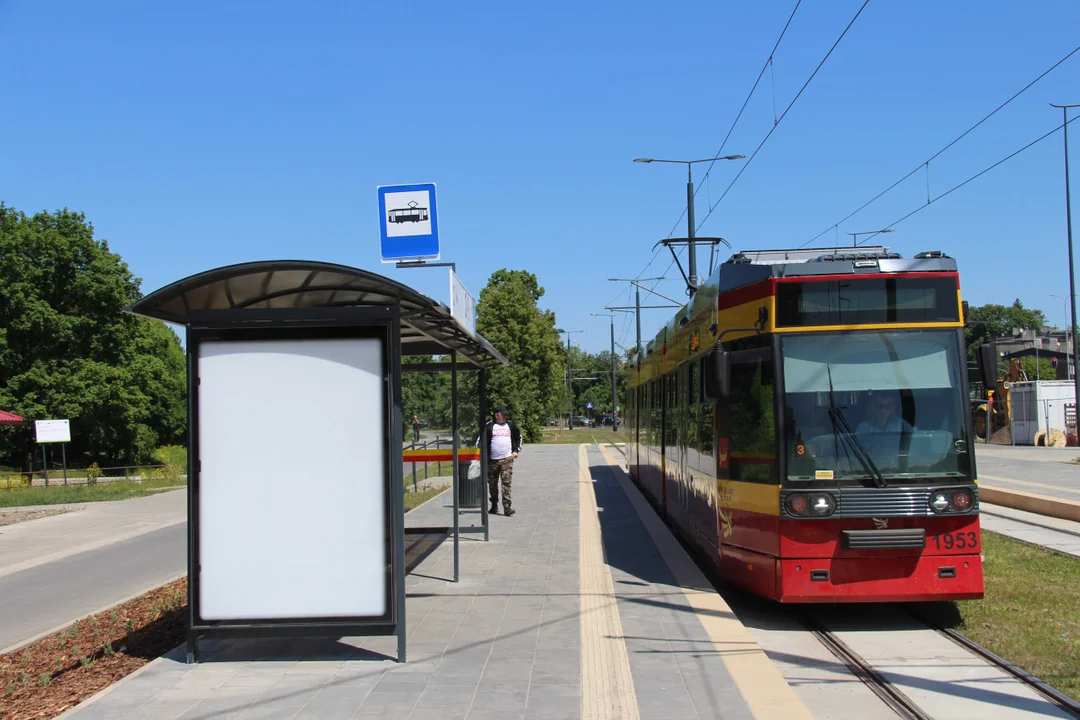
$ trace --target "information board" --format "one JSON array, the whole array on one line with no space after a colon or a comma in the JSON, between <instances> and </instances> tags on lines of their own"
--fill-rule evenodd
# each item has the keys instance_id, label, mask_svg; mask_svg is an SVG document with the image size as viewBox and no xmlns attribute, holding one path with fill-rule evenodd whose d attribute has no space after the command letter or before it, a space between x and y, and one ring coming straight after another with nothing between
<instances>
[{"instance_id":1,"label":"information board","mask_svg":"<svg viewBox=\"0 0 1080 720\"><path fill-rule=\"evenodd\" d=\"M61 419L57 420L43 420L35 421L36 442L40 443L66 443L70 442L70 425L68 419Z\"/></svg>"}]
</instances>

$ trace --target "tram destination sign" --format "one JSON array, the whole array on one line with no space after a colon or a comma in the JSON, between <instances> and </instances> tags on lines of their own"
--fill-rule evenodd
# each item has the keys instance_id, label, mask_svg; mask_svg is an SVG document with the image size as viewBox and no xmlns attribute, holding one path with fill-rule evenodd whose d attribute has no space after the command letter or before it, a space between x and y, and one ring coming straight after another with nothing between
<instances>
[{"instance_id":1,"label":"tram destination sign","mask_svg":"<svg viewBox=\"0 0 1080 720\"><path fill-rule=\"evenodd\" d=\"M440 255L437 213L436 188L434 183L382 186L377 187L380 218L381 258L384 263L392 263L401 261L438 260Z\"/></svg>"}]
</instances>

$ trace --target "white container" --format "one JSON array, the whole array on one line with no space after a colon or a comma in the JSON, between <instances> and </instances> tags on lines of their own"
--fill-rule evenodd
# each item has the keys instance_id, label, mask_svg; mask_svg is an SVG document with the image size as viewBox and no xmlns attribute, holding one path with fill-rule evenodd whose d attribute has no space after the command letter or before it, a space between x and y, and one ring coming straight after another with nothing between
<instances>
[{"instance_id":1,"label":"white container","mask_svg":"<svg viewBox=\"0 0 1080 720\"><path fill-rule=\"evenodd\" d=\"M1041 431L1054 430L1065 431L1065 405L1074 403L1074 388L1073 381L1060 381L1023 382L1013 383L1010 389L1010 399L1012 411L1012 434L1014 445L1034 445L1037 433Z\"/></svg>"}]
</instances>

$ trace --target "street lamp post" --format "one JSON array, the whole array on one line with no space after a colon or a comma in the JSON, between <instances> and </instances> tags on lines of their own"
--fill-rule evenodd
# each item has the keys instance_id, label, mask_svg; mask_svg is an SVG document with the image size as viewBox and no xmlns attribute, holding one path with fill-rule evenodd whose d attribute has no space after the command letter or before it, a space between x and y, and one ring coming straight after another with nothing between
<instances>
[{"instance_id":1,"label":"street lamp post","mask_svg":"<svg viewBox=\"0 0 1080 720\"><path fill-rule=\"evenodd\" d=\"M640 312L642 308L640 300L641 282L656 281L664 280L664 277L656 278L640 278L636 279L616 278L609 278L608 281L613 282L630 282L635 288L635 305L632 309L634 311L636 320L636 337L637 357L636 361L639 368L642 361L641 326L641 319ZM645 288L646 292L656 295L675 304L671 306L646 306L646 308L654 308L681 307L681 304L651 289ZM632 310L629 308L616 308L608 307L607 310Z\"/></svg>"},{"instance_id":2,"label":"street lamp post","mask_svg":"<svg viewBox=\"0 0 1080 720\"><path fill-rule=\"evenodd\" d=\"M1080 104L1051 104L1052 107L1061 108L1063 112L1063 121L1066 212L1067 237L1070 285L1070 297L1072 328L1074 332L1077 327L1074 264L1071 219L1071 205L1068 151L1068 109L1080 107ZM1073 343L1074 391L1074 407L1080 409L1080 363L1080 344L1074 336ZM1080 419L1080 413L1076 416Z\"/></svg>"},{"instance_id":3,"label":"street lamp post","mask_svg":"<svg viewBox=\"0 0 1080 720\"><path fill-rule=\"evenodd\" d=\"M873 235L877 234L890 233L895 232L891 229L886 228L881 230L858 232L853 232L845 233L853 237L853 248L858 246L858 242L857 239L859 235Z\"/></svg>"},{"instance_id":4,"label":"street lamp post","mask_svg":"<svg viewBox=\"0 0 1080 720\"><path fill-rule=\"evenodd\" d=\"M617 397L616 374L615 344L614 337L614 314L608 314L590 313L595 317L609 317L610 321L611 355L611 380L612 402L612 423L613 431L617 432L617 424L616 420L617 412Z\"/></svg>"},{"instance_id":5,"label":"street lamp post","mask_svg":"<svg viewBox=\"0 0 1080 720\"><path fill-rule=\"evenodd\" d=\"M573 427L572 412L573 412L572 397L572 360L570 352L571 344L571 340L570 335L574 333L584 333L584 330L557 330L566 334L567 348L567 379L568 401L569 406L567 419L568 425L568 429L572 431Z\"/></svg>"},{"instance_id":6,"label":"street lamp post","mask_svg":"<svg viewBox=\"0 0 1080 720\"><path fill-rule=\"evenodd\" d=\"M1068 327L1069 321L1068 304L1069 296L1050 293L1052 297L1062 299L1063 303L1063 314L1065 322L1065 336L1067 361L1066 362L1068 379L1073 379L1073 370L1071 362L1070 341L1070 336L1074 345L1076 340L1073 329Z\"/></svg>"},{"instance_id":7,"label":"street lamp post","mask_svg":"<svg viewBox=\"0 0 1080 720\"><path fill-rule=\"evenodd\" d=\"M688 271L688 277L693 293L698 287L696 252L694 240L695 236L695 220L694 189L692 175L692 165L704 162L714 162L720 160L735 160L744 159L745 155L729 155L696 160L680 160L645 158L638 158L633 161L639 163L649 163L658 162L662 163L685 164L687 168L687 205Z\"/></svg>"}]
</instances>

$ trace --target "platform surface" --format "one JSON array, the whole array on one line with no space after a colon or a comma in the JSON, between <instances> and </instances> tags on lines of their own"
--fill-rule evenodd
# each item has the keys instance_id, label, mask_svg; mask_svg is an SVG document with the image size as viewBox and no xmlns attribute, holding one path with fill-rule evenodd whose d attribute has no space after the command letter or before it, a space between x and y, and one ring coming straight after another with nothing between
<instances>
[{"instance_id":1,"label":"platform surface","mask_svg":"<svg viewBox=\"0 0 1080 720\"><path fill-rule=\"evenodd\" d=\"M779 672L617 467L621 457L612 447L552 445L527 447L514 469L514 517L491 516L491 540L463 535L460 546L460 582L452 583L452 541L443 541L412 570L407 581L408 663L394 662L394 638L252 641L206 641L201 647L202 663L187 666L180 652L173 652L72 711L65 717L94 718L319 718L441 718L797 718L811 717ZM450 496L446 494L407 515L407 526L447 525Z\"/></svg>"}]
</instances>

